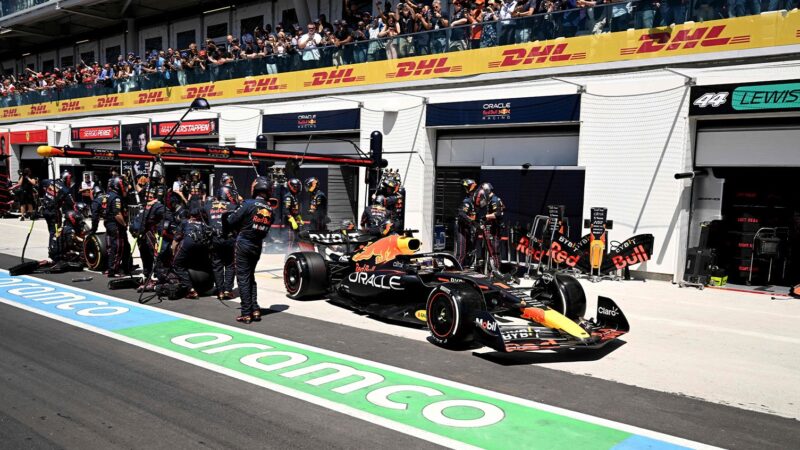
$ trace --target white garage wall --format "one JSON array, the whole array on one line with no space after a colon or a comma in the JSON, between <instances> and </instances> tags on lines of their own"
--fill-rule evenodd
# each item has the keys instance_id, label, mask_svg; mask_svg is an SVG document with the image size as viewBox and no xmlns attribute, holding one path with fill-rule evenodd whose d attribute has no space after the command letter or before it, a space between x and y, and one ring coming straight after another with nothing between
<instances>
[{"instance_id":1,"label":"white garage wall","mask_svg":"<svg viewBox=\"0 0 800 450\"><path fill-rule=\"evenodd\" d=\"M650 233L655 236L654 258L639 269L666 274L675 274L680 253L681 221L687 218L682 204L683 184L674 179L675 173L684 171L688 136L688 87L683 87L683 78L677 76L663 77L641 77L625 77L610 81L589 82L582 100L579 165L586 167L584 217L588 217L590 207L607 207L610 219L614 219L614 229L610 232L611 239L621 241L635 234ZM659 93L647 94L655 87L668 90Z\"/></svg>"}]
</instances>

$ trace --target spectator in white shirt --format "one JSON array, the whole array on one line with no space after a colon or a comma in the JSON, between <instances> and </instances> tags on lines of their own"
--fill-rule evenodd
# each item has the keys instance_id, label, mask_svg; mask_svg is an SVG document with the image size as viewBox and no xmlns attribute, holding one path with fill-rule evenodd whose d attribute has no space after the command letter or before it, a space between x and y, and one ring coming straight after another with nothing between
<instances>
[{"instance_id":1,"label":"spectator in white shirt","mask_svg":"<svg viewBox=\"0 0 800 450\"><path fill-rule=\"evenodd\" d=\"M517 6L517 0L505 0L499 12L500 23L499 24L499 45L508 45L514 43L515 33L515 26L514 21L510 20Z\"/></svg>"},{"instance_id":2,"label":"spectator in white shirt","mask_svg":"<svg viewBox=\"0 0 800 450\"><path fill-rule=\"evenodd\" d=\"M309 23L307 26L308 33L302 35L298 41L298 49L302 51L302 58L304 69L310 69L319 67L320 53L317 47L321 44L322 38L320 34L316 32L316 27L314 23Z\"/></svg>"},{"instance_id":3,"label":"spectator in white shirt","mask_svg":"<svg viewBox=\"0 0 800 450\"><path fill-rule=\"evenodd\" d=\"M87 204L91 204L93 197L92 192L94 188L94 182L92 181L89 173L84 173L84 177L81 184L80 193L83 202Z\"/></svg>"}]
</instances>

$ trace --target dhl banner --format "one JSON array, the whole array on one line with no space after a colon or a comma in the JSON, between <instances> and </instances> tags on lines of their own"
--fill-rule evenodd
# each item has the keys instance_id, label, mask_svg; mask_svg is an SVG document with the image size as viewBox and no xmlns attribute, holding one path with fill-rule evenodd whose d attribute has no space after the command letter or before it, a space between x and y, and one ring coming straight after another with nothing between
<instances>
[{"instance_id":1,"label":"dhl banner","mask_svg":"<svg viewBox=\"0 0 800 450\"><path fill-rule=\"evenodd\" d=\"M478 74L647 59L800 44L800 11L794 10L785 14L777 13L644 30L635 30L537 42L519 45L485 48L462 52L366 63L221 81L210 83L91 97L0 109L0 122L10 122L56 116L61 116L174 104L183 105L197 97L204 97L210 100L309 91L315 90L447 77L459 77Z\"/></svg>"}]
</instances>

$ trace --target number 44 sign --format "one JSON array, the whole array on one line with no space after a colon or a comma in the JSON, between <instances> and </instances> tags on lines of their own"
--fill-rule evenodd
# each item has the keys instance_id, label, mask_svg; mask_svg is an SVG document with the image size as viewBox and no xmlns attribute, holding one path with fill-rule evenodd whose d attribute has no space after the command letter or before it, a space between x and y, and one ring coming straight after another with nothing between
<instances>
[{"instance_id":1,"label":"number 44 sign","mask_svg":"<svg viewBox=\"0 0 800 450\"><path fill-rule=\"evenodd\" d=\"M701 108L705 108L709 106L716 108L726 103L730 92L709 92L711 93L706 93L701 96L694 101L692 104Z\"/></svg>"}]
</instances>

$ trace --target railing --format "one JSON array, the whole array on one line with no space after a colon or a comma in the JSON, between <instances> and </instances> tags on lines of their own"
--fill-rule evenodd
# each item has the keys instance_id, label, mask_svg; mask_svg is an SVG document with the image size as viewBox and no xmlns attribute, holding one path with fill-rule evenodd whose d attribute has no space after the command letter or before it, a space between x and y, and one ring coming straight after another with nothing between
<instances>
[{"instance_id":1,"label":"railing","mask_svg":"<svg viewBox=\"0 0 800 450\"><path fill-rule=\"evenodd\" d=\"M51 0L2 0L0 3L0 18L41 4L46 3Z\"/></svg>"},{"instance_id":2,"label":"railing","mask_svg":"<svg viewBox=\"0 0 800 450\"><path fill-rule=\"evenodd\" d=\"M0 97L0 107L9 107L103 95L279 73L433 54L464 51L471 49L518 44L560 38L620 31L632 28L643 29L683 22L687 19L700 22L759 12L760 0L730 0L723 2L712 0L693 0L688 7L671 5L665 0L657 7L653 0L620 1L520 18L438 29L417 33L359 41L339 47L326 46L216 64L206 60L205 68L171 67L168 62L161 71L89 84L68 85L64 87L17 93ZM768 8L792 7L797 0L763 0Z\"/></svg>"}]
</instances>

